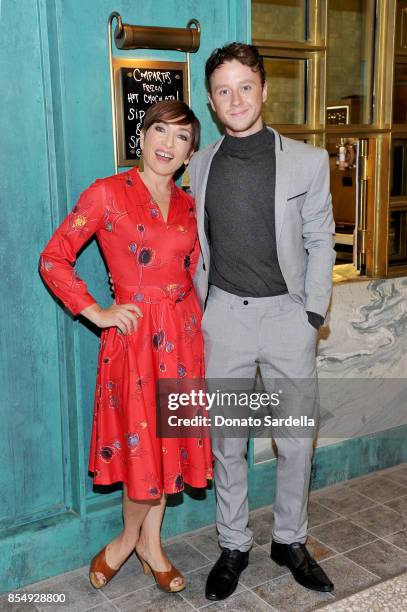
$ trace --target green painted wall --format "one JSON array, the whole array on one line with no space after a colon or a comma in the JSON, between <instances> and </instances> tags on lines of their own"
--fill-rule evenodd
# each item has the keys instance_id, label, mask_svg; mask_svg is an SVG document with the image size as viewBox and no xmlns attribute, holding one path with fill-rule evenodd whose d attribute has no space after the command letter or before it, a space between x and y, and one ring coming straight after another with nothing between
<instances>
[{"instance_id":1,"label":"green painted wall","mask_svg":"<svg viewBox=\"0 0 407 612\"><path fill-rule=\"evenodd\" d=\"M81 2L74 0L2 0L0 7L4 35L0 43L0 85L2 93L0 132L2 138L0 188L2 218L0 226L0 257L2 273L0 355L1 404L0 453L3 468L0 473L0 591L6 591L86 564L95 552L121 529L120 490L110 494L95 492L86 471L98 342L95 332L72 318L49 296L37 273L38 255L52 233L82 191L97 177L113 174L113 163L106 23L111 10L119 11L127 23L184 27L191 17L199 18L202 28L201 50L191 57L192 103L203 124L203 146L218 136L207 106L203 80L204 62L212 48L230 40L250 40L250 0L99 0ZM313 485L317 487L406 460L399 432L392 436L374 436L317 450ZM209 489L198 499L187 494L174 497L167 511L163 531L165 537L214 522L215 504L213 489ZM82 253L77 267L95 296L104 304L110 300L106 275L95 243ZM253 466L250 471L250 502L253 509L273 501L274 462ZM161 52L137 52L135 56L179 60L182 54Z\"/></svg>"},{"instance_id":2,"label":"green painted wall","mask_svg":"<svg viewBox=\"0 0 407 612\"><path fill-rule=\"evenodd\" d=\"M94 331L74 320L50 297L37 272L38 256L53 231L81 193L95 178L113 174L113 158L107 36L107 18L113 10L120 12L125 23L185 27L190 18L198 18L202 28L201 49L191 56L192 105L202 121L204 146L219 135L208 111L203 75L205 59L215 46L234 39L248 40L247 0L146 0L96 0L88 3L75 0L4 0L0 4L1 22L7 35L2 36L0 53L2 108L0 117L1 149L1 205L2 213L0 249L2 275L0 348L1 406L0 449L2 460L0 495L0 523L2 543L0 561L0 592L85 564L109 536L113 536L121 524L120 491L107 495L94 492L87 471L88 449L92 411L98 340ZM110 300L106 273L94 242L81 255L77 269L88 282L91 292L104 304ZM204 515L202 502L187 497L182 509L170 508L166 518L165 533L191 529L197 526L197 514ZM184 61L184 53L157 52L132 52L132 56Z\"/></svg>"}]
</instances>

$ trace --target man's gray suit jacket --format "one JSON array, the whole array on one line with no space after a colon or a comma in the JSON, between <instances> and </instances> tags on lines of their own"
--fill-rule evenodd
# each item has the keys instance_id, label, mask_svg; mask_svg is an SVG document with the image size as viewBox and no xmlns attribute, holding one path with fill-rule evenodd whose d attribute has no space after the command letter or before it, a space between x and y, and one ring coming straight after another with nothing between
<instances>
[{"instance_id":1,"label":"man's gray suit jacket","mask_svg":"<svg viewBox=\"0 0 407 612\"><path fill-rule=\"evenodd\" d=\"M325 317L329 304L332 287L332 270L335 259L334 242L335 226L332 211L332 202L329 187L329 159L327 151L281 135L273 129L275 137L276 171L275 206L275 224L278 261L289 292L293 297L304 304L306 310L317 313ZM198 230L201 253L193 282L203 309L208 291L208 278L210 266L210 250L205 231L205 203L206 189L211 163L223 140L223 136L218 141L193 155L189 166L190 186L196 201ZM256 205L249 201L247 206Z\"/></svg>"}]
</instances>

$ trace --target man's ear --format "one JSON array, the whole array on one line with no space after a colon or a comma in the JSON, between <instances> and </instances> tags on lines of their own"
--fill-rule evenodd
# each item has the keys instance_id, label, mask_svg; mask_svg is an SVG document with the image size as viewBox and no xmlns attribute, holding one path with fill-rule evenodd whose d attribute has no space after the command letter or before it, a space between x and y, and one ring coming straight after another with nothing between
<instances>
[{"instance_id":1,"label":"man's ear","mask_svg":"<svg viewBox=\"0 0 407 612\"><path fill-rule=\"evenodd\" d=\"M143 128L140 132L140 146L141 150L143 150L144 144L144 131Z\"/></svg>"},{"instance_id":2,"label":"man's ear","mask_svg":"<svg viewBox=\"0 0 407 612\"><path fill-rule=\"evenodd\" d=\"M263 86L262 93L262 99L263 103L265 103L267 99L268 93L268 84L266 80Z\"/></svg>"},{"instance_id":3,"label":"man's ear","mask_svg":"<svg viewBox=\"0 0 407 612\"><path fill-rule=\"evenodd\" d=\"M212 100L211 94L208 91L207 97L208 95L208 100L213 111L216 113L216 110Z\"/></svg>"}]
</instances>

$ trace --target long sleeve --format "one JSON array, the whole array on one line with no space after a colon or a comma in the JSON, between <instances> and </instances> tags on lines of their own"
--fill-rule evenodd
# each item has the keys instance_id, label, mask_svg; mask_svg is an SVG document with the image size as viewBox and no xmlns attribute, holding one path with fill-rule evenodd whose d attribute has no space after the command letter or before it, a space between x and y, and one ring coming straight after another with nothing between
<instances>
[{"instance_id":1,"label":"long sleeve","mask_svg":"<svg viewBox=\"0 0 407 612\"><path fill-rule=\"evenodd\" d=\"M332 271L335 260L334 240L335 228L332 210L332 201L329 186L329 160L328 153L324 151L316 170L302 210L303 220L303 233L304 247L308 252L308 258L305 282L306 304L306 310L313 312L325 317L328 306L332 288Z\"/></svg>"},{"instance_id":2,"label":"long sleeve","mask_svg":"<svg viewBox=\"0 0 407 612\"><path fill-rule=\"evenodd\" d=\"M71 312L76 315L88 306L96 302L88 291L86 283L77 275L74 265L79 251L98 229L102 228L105 208L105 188L102 180L97 180L82 193L77 203L55 232L41 254L39 268L40 273L44 281L56 297L58 297Z\"/></svg>"}]
</instances>

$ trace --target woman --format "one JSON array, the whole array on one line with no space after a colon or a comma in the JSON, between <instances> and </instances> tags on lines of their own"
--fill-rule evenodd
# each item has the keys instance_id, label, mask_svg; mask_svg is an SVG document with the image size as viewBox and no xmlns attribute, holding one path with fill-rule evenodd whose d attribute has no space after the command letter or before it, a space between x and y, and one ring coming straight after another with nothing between
<instances>
[{"instance_id":1,"label":"woman","mask_svg":"<svg viewBox=\"0 0 407 612\"><path fill-rule=\"evenodd\" d=\"M182 575L169 561L161 547L160 532L167 494L182 491L185 482L195 487L204 487L213 474L209 438L156 438L156 381L160 378L194 378L203 376L203 349L200 325L201 313L192 283L192 278L199 254L194 201L175 185L172 176L183 164L187 164L198 144L200 125L192 110L182 102L159 102L147 111L141 136L143 167L94 182L81 196L77 204L55 233L41 255L40 270L42 277L52 291L75 315L80 314L102 329L89 463L95 484L110 484L122 480L124 528L120 535L102 549L91 561L89 578L94 588L101 588L113 577L134 549L147 573L152 571L158 586L167 591L180 591L185 587ZM97 238L115 285L115 303L106 309L98 305L72 267L77 253L94 233Z\"/></svg>"}]
</instances>

